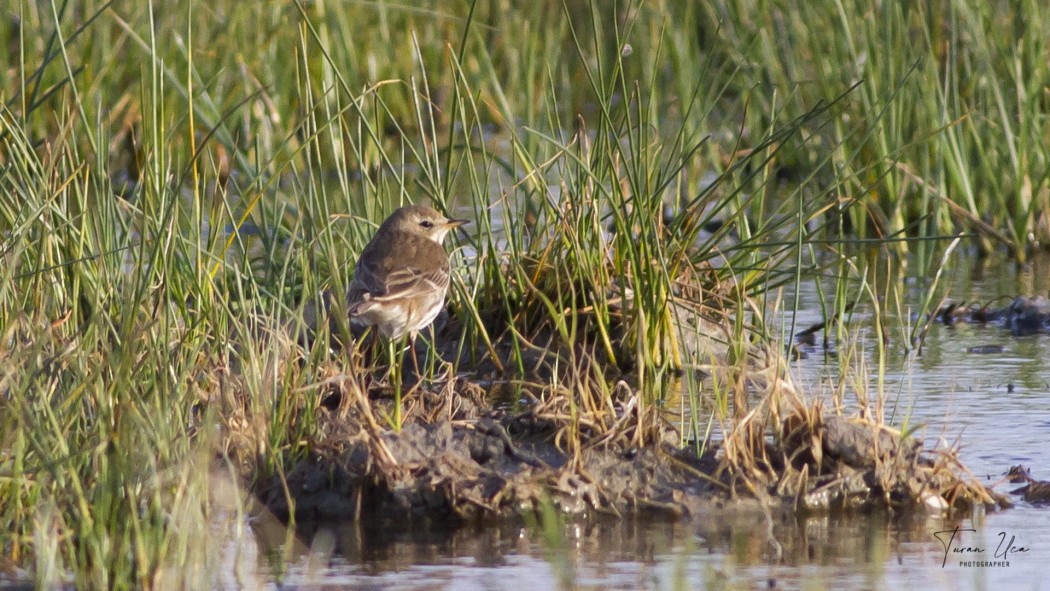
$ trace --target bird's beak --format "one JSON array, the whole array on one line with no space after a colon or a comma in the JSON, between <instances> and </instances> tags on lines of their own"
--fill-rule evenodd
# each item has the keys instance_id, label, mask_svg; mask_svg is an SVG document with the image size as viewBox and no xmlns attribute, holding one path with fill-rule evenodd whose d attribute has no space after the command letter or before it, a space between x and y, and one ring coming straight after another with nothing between
<instances>
[{"instance_id":1,"label":"bird's beak","mask_svg":"<svg viewBox=\"0 0 1050 591\"><path fill-rule=\"evenodd\" d=\"M463 219L449 219L446 223L447 226L451 228L457 228L465 224L469 223L469 220Z\"/></svg>"}]
</instances>

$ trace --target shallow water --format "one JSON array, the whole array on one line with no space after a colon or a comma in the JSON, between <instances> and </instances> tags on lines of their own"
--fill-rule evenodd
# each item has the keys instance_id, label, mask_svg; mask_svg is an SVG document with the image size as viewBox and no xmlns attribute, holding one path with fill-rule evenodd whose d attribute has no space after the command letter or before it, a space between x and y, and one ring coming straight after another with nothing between
<instances>
[{"instance_id":1,"label":"shallow water","mask_svg":"<svg viewBox=\"0 0 1050 591\"><path fill-rule=\"evenodd\" d=\"M958 522L932 517L892 523L880 517L841 519L815 517L784 523L678 523L646 518L565 526L545 535L541 527L518 524L465 529L454 532L407 532L369 531L350 524L302 532L291 546L257 526L254 542L259 548L256 564L262 581L275 588L439 589L457 591L500 589L809 589L895 589L919 587L943 589L1050 589L1041 579L1050 560L1050 510L1019 504L1011 510L976 515ZM1011 465L1025 464L1036 479L1050 480L1050 335L1015 338L999 327L934 325L921 355L891 354L884 389L898 426L906 415L930 448L961 442L960 456L978 479L996 483ZM946 276L954 301L988 301L1004 295L1047 293L1050 261L1043 260L1022 271L1005 264L958 268ZM835 358L813 353L795 365L797 379L807 392L821 392L837 372ZM817 319L815 293L802 291L799 327ZM961 530L951 547L982 548L984 552L948 553L934 533ZM874 372L870 342L863 342L871 376ZM976 566L962 561L1004 562L1009 566ZM916 293L926 290L924 280L912 279ZM1015 551L1002 558L1002 550L1012 538ZM980 354L967 351L990 345L993 353ZM1007 492L1017 486L1003 483L996 488Z\"/></svg>"}]
</instances>

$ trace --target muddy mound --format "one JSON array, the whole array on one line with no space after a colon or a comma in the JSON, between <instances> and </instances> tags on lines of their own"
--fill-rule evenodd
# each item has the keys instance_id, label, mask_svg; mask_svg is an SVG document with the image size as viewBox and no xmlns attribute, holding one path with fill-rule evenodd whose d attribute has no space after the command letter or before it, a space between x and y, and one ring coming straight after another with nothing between
<instances>
[{"instance_id":1,"label":"muddy mound","mask_svg":"<svg viewBox=\"0 0 1050 591\"><path fill-rule=\"evenodd\" d=\"M261 480L254 486L258 499L279 517L305 519L375 519L401 523L411 520L453 522L518 515L549 505L567 514L660 512L673 516L698 516L716 507L750 507L764 511L816 511L881 508L896 511L970 509L975 503L1004 507L1006 498L958 475L965 472L952 454L925 452L919 442L865 420L826 414L817 406L794 405L782 420L751 413L722 439L704 446L684 445L667 411L646 403L623 382L616 387L617 397L604 402L612 410L597 418L578 391L574 396L525 391L521 405L492 406L479 387L461 379L430 388L418 388L403 398L405 420L399 432L389 424L393 401L384 390L342 389L331 409L322 411L311 450L284 475Z\"/></svg>"}]
</instances>

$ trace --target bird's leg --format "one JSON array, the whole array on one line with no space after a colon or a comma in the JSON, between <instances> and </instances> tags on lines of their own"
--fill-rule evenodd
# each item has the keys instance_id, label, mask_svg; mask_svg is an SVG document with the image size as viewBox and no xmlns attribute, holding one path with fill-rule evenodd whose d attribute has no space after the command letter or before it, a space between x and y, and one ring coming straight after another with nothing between
<instances>
[{"instance_id":1,"label":"bird's leg","mask_svg":"<svg viewBox=\"0 0 1050 591\"><path fill-rule=\"evenodd\" d=\"M367 328L367 342L363 347L365 353L364 358L365 367L373 378L373 382L377 383L381 387L389 382L392 374L393 364L393 357L390 356L388 351L388 362L382 376L377 377L379 366L379 361L381 345L378 331L373 327Z\"/></svg>"},{"instance_id":2,"label":"bird's leg","mask_svg":"<svg viewBox=\"0 0 1050 591\"><path fill-rule=\"evenodd\" d=\"M360 365L363 375L367 376L366 385L366 391L370 390L374 384L382 385L386 381L389 376L389 366L386 374L381 377L376 377L377 369L377 361L379 344L377 335L375 330L368 328L362 339L355 344L355 348L360 352Z\"/></svg>"},{"instance_id":3,"label":"bird's leg","mask_svg":"<svg viewBox=\"0 0 1050 591\"><path fill-rule=\"evenodd\" d=\"M367 334L367 340L361 344L361 363L364 368L364 374L370 378L369 383L370 388L376 380L376 333L371 328Z\"/></svg>"},{"instance_id":4,"label":"bird's leg","mask_svg":"<svg viewBox=\"0 0 1050 591\"><path fill-rule=\"evenodd\" d=\"M423 377L421 374L416 348L416 342L417 334L413 332L409 335L409 340L414 372L416 377L416 386L418 386L422 383Z\"/></svg>"},{"instance_id":5,"label":"bird's leg","mask_svg":"<svg viewBox=\"0 0 1050 591\"><path fill-rule=\"evenodd\" d=\"M394 396L394 418L393 420L395 431L400 432L402 424L401 396L402 380L402 362L401 355L399 354L401 339L388 339L388 356Z\"/></svg>"},{"instance_id":6,"label":"bird's leg","mask_svg":"<svg viewBox=\"0 0 1050 591\"><path fill-rule=\"evenodd\" d=\"M429 333L429 345L427 355L428 370L433 377L438 370L438 366L441 366L443 378L451 375L451 371L452 365L443 358L438 348L436 333L433 323L428 327Z\"/></svg>"}]
</instances>

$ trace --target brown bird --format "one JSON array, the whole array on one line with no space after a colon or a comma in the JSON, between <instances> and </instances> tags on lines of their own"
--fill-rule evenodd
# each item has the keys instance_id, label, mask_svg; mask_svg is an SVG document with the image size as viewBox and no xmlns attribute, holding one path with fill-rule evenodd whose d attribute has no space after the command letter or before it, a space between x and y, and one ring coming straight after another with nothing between
<instances>
[{"instance_id":1,"label":"brown bird","mask_svg":"<svg viewBox=\"0 0 1050 591\"><path fill-rule=\"evenodd\" d=\"M417 333L431 324L443 308L448 287L450 273L449 260L442 243L449 232L467 220L449 219L430 207L419 205L410 205L398 209L385 220L359 257L354 270L354 278L347 292L347 311L351 324L360 327L373 326L391 341L397 341L407 335L414 344Z\"/></svg>"}]
</instances>

